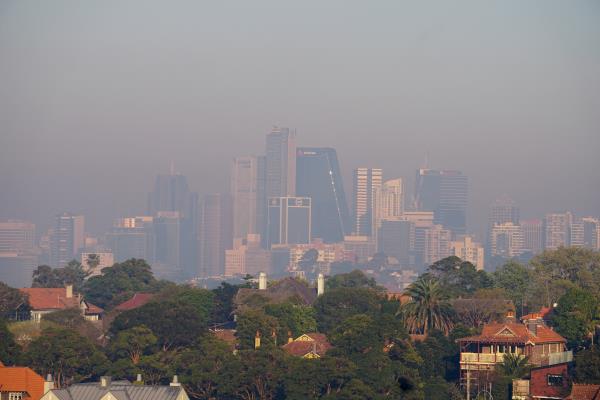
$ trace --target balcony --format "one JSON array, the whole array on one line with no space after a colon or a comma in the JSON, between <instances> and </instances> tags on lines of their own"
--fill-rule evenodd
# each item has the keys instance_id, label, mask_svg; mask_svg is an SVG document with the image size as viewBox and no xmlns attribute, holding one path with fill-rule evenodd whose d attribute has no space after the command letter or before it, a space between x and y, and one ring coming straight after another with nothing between
<instances>
[{"instance_id":1,"label":"balcony","mask_svg":"<svg viewBox=\"0 0 600 400\"><path fill-rule=\"evenodd\" d=\"M504 357L504 353L469 353L463 352L460 356L460 362L470 364L494 364L503 362Z\"/></svg>"},{"instance_id":2,"label":"balcony","mask_svg":"<svg viewBox=\"0 0 600 400\"><path fill-rule=\"evenodd\" d=\"M572 351L566 351L562 352L538 355L536 354L530 357L530 363L536 366L549 366L564 363L573 362L573 355Z\"/></svg>"},{"instance_id":3,"label":"balcony","mask_svg":"<svg viewBox=\"0 0 600 400\"><path fill-rule=\"evenodd\" d=\"M470 353L464 352L460 354L460 364L488 365L502 363L504 358L505 353ZM573 356L572 351L564 351L566 352L561 352L531 356L529 360L530 364L537 366L549 366L573 361Z\"/></svg>"}]
</instances>

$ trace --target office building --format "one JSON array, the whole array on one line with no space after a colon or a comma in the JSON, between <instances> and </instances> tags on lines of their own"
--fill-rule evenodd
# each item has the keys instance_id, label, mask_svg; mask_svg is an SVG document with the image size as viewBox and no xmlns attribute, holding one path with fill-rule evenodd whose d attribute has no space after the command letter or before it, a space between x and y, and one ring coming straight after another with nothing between
<instances>
[{"instance_id":1,"label":"office building","mask_svg":"<svg viewBox=\"0 0 600 400\"><path fill-rule=\"evenodd\" d=\"M343 243L324 243L321 239L317 239L307 244L298 244L290 245L289 248L290 255L289 266L290 271L298 271L303 269L300 263L305 253L310 250L316 250L318 254L316 263L314 267L316 267L316 271L303 271L306 273L317 273L321 272L327 274L331 273L330 272L331 263L344 261L345 251Z\"/></svg>"},{"instance_id":2,"label":"office building","mask_svg":"<svg viewBox=\"0 0 600 400\"><path fill-rule=\"evenodd\" d=\"M492 203L490 207L489 222L490 228L496 224L511 223L515 225L519 225L520 221L520 214L519 209L515 202L505 194L497 199Z\"/></svg>"},{"instance_id":3,"label":"office building","mask_svg":"<svg viewBox=\"0 0 600 400\"><path fill-rule=\"evenodd\" d=\"M420 267L426 265L424 258L425 250L425 233L427 229L434 226L434 213L431 211L412 211L403 213L402 219L412 222L414 226L414 245L411 258L411 266Z\"/></svg>"},{"instance_id":4,"label":"office building","mask_svg":"<svg viewBox=\"0 0 600 400\"><path fill-rule=\"evenodd\" d=\"M106 240L108 247L112 250L114 262L123 262L129 259L143 259L151 265L155 262L155 234L153 225L154 217L150 216L138 216L134 217L120 218L114 221L113 225L110 231L106 236Z\"/></svg>"},{"instance_id":5,"label":"office building","mask_svg":"<svg viewBox=\"0 0 600 400\"><path fill-rule=\"evenodd\" d=\"M231 170L231 188L233 227L233 239L245 239L248 234L259 234L264 236L264 226L266 215L265 180L265 157L246 156L234 158Z\"/></svg>"},{"instance_id":6,"label":"office building","mask_svg":"<svg viewBox=\"0 0 600 400\"><path fill-rule=\"evenodd\" d=\"M584 233L583 239L584 243L584 247L594 250L600 250L600 222L597 218L589 217L582 218Z\"/></svg>"},{"instance_id":7,"label":"office building","mask_svg":"<svg viewBox=\"0 0 600 400\"><path fill-rule=\"evenodd\" d=\"M38 259L37 255L30 253L6 252L0 252L0 282L3 282L12 287L18 288L25 287L30 287L32 282L32 275L38 264Z\"/></svg>"},{"instance_id":8,"label":"office building","mask_svg":"<svg viewBox=\"0 0 600 400\"><path fill-rule=\"evenodd\" d=\"M83 248L85 235L84 228L84 217L80 215L74 215L67 213L56 215L54 229L52 233L50 255L52 267L63 267L68 264L71 260L80 258L78 256L79 250Z\"/></svg>"},{"instance_id":9,"label":"office building","mask_svg":"<svg viewBox=\"0 0 600 400\"><path fill-rule=\"evenodd\" d=\"M556 249L562 246L568 246L570 242L570 226L572 221L572 217L570 213L551 213L545 215L544 222L544 235L545 249L551 250Z\"/></svg>"},{"instance_id":10,"label":"office building","mask_svg":"<svg viewBox=\"0 0 600 400\"><path fill-rule=\"evenodd\" d=\"M464 235L451 242L451 251L453 255L459 257L461 260L472 263L478 270L483 270L485 257L484 251L484 247L470 236Z\"/></svg>"},{"instance_id":11,"label":"office building","mask_svg":"<svg viewBox=\"0 0 600 400\"><path fill-rule=\"evenodd\" d=\"M569 246L576 247L584 247L585 243L585 229L584 222L581 218L577 218L572 215L569 230Z\"/></svg>"},{"instance_id":12,"label":"office building","mask_svg":"<svg viewBox=\"0 0 600 400\"><path fill-rule=\"evenodd\" d=\"M295 196L296 162L296 132L287 128L274 127L271 133L266 136L266 198L277 197Z\"/></svg>"},{"instance_id":13,"label":"office building","mask_svg":"<svg viewBox=\"0 0 600 400\"><path fill-rule=\"evenodd\" d=\"M382 170L377 168L357 168L354 172L354 184L353 201L354 221L353 234L359 236L375 236L378 211L377 204L378 206L377 196L381 189L382 183Z\"/></svg>"},{"instance_id":14,"label":"office building","mask_svg":"<svg viewBox=\"0 0 600 400\"><path fill-rule=\"evenodd\" d=\"M521 227L510 222L502 224L497 224L492 227L490 247L491 256L500 256L506 258L510 258L517 257L523 253L523 240Z\"/></svg>"},{"instance_id":15,"label":"office building","mask_svg":"<svg viewBox=\"0 0 600 400\"><path fill-rule=\"evenodd\" d=\"M232 248L233 240L232 230L233 226L232 219L232 206L230 196L222 194L216 193L204 196L202 203L200 215L199 256L199 269L197 275L202 278L218 276L223 275L225 271L225 251Z\"/></svg>"},{"instance_id":16,"label":"office building","mask_svg":"<svg viewBox=\"0 0 600 400\"><path fill-rule=\"evenodd\" d=\"M544 247L543 234L543 224L542 220L536 219L530 219L528 220L522 220L520 223L522 235L523 245L523 252L530 252L534 254L538 254L542 251Z\"/></svg>"},{"instance_id":17,"label":"office building","mask_svg":"<svg viewBox=\"0 0 600 400\"><path fill-rule=\"evenodd\" d=\"M272 273L271 264L271 252L262 248L260 235L254 234L250 234L244 239L235 239L233 249L229 249L225 251L225 267L224 276L231 276L239 275L244 276L247 274L256 275L261 272Z\"/></svg>"},{"instance_id":18,"label":"office building","mask_svg":"<svg viewBox=\"0 0 600 400\"><path fill-rule=\"evenodd\" d=\"M406 267L414 264L414 259L411 259L414 250L415 242L415 224L409 220L403 219L383 219L377 236L378 252L384 253L386 256L395 258L401 266Z\"/></svg>"},{"instance_id":19,"label":"office building","mask_svg":"<svg viewBox=\"0 0 600 400\"><path fill-rule=\"evenodd\" d=\"M33 251L35 246L35 226L32 222L13 220L7 220L9 221L0 222L0 252L13 252L24 253Z\"/></svg>"},{"instance_id":20,"label":"office building","mask_svg":"<svg viewBox=\"0 0 600 400\"><path fill-rule=\"evenodd\" d=\"M394 219L402 216L404 209L404 195L402 179L399 178L390 180L384 182L381 187L380 192L377 196L379 204L378 205L378 217L379 221L386 219ZM379 222L378 227L381 226Z\"/></svg>"},{"instance_id":21,"label":"office building","mask_svg":"<svg viewBox=\"0 0 600 400\"><path fill-rule=\"evenodd\" d=\"M449 229L445 229L442 225L437 224L424 230L424 236L423 255L422 259L425 266L428 266L438 261L451 255L451 251L450 246L452 233Z\"/></svg>"},{"instance_id":22,"label":"office building","mask_svg":"<svg viewBox=\"0 0 600 400\"><path fill-rule=\"evenodd\" d=\"M268 221L267 225L268 243L269 246L280 244L285 245L304 243L310 243L311 239L311 199L307 197L273 197L269 199L268 212Z\"/></svg>"},{"instance_id":23,"label":"office building","mask_svg":"<svg viewBox=\"0 0 600 400\"><path fill-rule=\"evenodd\" d=\"M312 214L311 228L313 237L322 239L326 243L342 242L345 234L349 230L350 220L349 212L339 165L335 149L329 148L298 148L296 163L296 192L298 196L311 198Z\"/></svg>"},{"instance_id":24,"label":"office building","mask_svg":"<svg viewBox=\"0 0 600 400\"><path fill-rule=\"evenodd\" d=\"M459 171L445 170L419 169L416 176L415 203L417 210L422 211L430 211L434 212L434 223L442 225L456 234L466 234L466 217L468 186L468 178Z\"/></svg>"},{"instance_id":25,"label":"office building","mask_svg":"<svg viewBox=\"0 0 600 400\"><path fill-rule=\"evenodd\" d=\"M367 236L347 235L344 239L344 247L346 254L346 258L356 263L366 263L377 251L377 244L374 237Z\"/></svg>"}]
</instances>

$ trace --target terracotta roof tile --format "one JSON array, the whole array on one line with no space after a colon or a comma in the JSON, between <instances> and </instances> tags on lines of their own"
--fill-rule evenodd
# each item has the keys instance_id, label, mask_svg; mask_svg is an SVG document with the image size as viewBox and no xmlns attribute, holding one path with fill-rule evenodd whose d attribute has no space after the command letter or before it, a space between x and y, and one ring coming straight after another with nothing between
<instances>
[{"instance_id":1,"label":"terracotta roof tile","mask_svg":"<svg viewBox=\"0 0 600 400\"><path fill-rule=\"evenodd\" d=\"M33 310L57 310L75 307L79 306L79 300L77 296L72 296L71 298L67 298L67 292L66 288L23 288L19 290L28 295L28 301Z\"/></svg>"},{"instance_id":2,"label":"terracotta roof tile","mask_svg":"<svg viewBox=\"0 0 600 400\"><path fill-rule=\"evenodd\" d=\"M477 336L473 336L460 339L457 341L470 341L508 343L520 343L524 344L530 342L535 344L544 343L555 343L559 342L563 343L567 340L545 325L537 325L537 331L535 335L527 329L526 324L514 323L492 323L484 326L481 334ZM513 335L505 335L500 333L507 330Z\"/></svg>"},{"instance_id":3,"label":"terracotta roof tile","mask_svg":"<svg viewBox=\"0 0 600 400\"><path fill-rule=\"evenodd\" d=\"M572 387L571 394L565 400L600 400L600 385L584 384L580 384L574 383Z\"/></svg>"},{"instance_id":4,"label":"terracotta roof tile","mask_svg":"<svg viewBox=\"0 0 600 400\"><path fill-rule=\"evenodd\" d=\"M38 400L42 397L44 389L44 379L28 367L8 367L0 366L0 392L27 392L30 397L28 400Z\"/></svg>"},{"instance_id":5,"label":"terracotta roof tile","mask_svg":"<svg viewBox=\"0 0 600 400\"><path fill-rule=\"evenodd\" d=\"M85 314L89 315L90 314L101 314L105 311L103 309L93 304L89 303L86 302L86 303L88 307L85 311Z\"/></svg>"},{"instance_id":6,"label":"terracotta roof tile","mask_svg":"<svg viewBox=\"0 0 600 400\"><path fill-rule=\"evenodd\" d=\"M302 357L309 353L313 351L320 356L323 356L332 346L328 341L326 335L319 333L307 333L306 336L310 336L309 337L314 340L299 340L297 339L282 346L283 349L290 354L300 357Z\"/></svg>"},{"instance_id":7,"label":"terracotta roof tile","mask_svg":"<svg viewBox=\"0 0 600 400\"><path fill-rule=\"evenodd\" d=\"M125 311L130 310L141 307L149 302L155 295L151 293L135 293L132 298L118 305L115 309L119 311Z\"/></svg>"}]
</instances>

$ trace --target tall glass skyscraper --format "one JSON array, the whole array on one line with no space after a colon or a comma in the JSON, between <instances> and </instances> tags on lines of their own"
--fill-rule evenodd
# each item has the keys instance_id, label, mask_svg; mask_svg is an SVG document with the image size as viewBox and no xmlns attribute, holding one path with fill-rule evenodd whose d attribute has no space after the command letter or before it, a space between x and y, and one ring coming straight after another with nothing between
<instances>
[{"instance_id":1,"label":"tall glass skyscraper","mask_svg":"<svg viewBox=\"0 0 600 400\"><path fill-rule=\"evenodd\" d=\"M307 197L272 197L269 199L268 212L268 222L267 227L269 247L275 244L299 244L310 243L311 239L311 199Z\"/></svg>"},{"instance_id":2,"label":"tall glass skyscraper","mask_svg":"<svg viewBox=\"0 0 600 400\"><path fill-rule=\"evenodd\" d=\"M355 235L376 236L376 230L377 216L379 212L377 208L378 203L377 196L380 193L382 185L382 169L376 168L357 168L354 172L354 183L353 200L354 222L352 232Z\"/></svg>"},{"instance_id":3,"label":"tall glass skyscraper","mask_svg":"<svg viewBox=\"0 0 600 400\"><path fill-rule=\"evenodd\" d=\"M468 185L468 178L459 171L445 170L418 169L416 179L415 200L417 209L421 211L434 211L434 224L440 224L451 230L456 234L466 234L466 216Z\"/></svg>"},{"instance_id":4,"label":"tall glass skyscraper","mask_svg":"<svg viewBox=\"0 0 600 400\"><path fill-rule=\"evenodd\" d=\"M266 198L274 197L295 196L296 163L296 146L295 142L296 132L287 128L282 128L274 127L271 133L266 136Z\"/></svg>"},{"instance_id":5,"label":"tall glass skyscraper","mask_svg":"<svg viewBox=\"0 0 600 400\"><path fill-rule=\"evenodd\" d=\"M321 239L325 242L331 243L343 241L345 233L350 232L350 218L339 165L335 148L298 148L296 162L296 192L298 196L310 197L312 206L312 237Z\"/></svg>"}]
</instances>

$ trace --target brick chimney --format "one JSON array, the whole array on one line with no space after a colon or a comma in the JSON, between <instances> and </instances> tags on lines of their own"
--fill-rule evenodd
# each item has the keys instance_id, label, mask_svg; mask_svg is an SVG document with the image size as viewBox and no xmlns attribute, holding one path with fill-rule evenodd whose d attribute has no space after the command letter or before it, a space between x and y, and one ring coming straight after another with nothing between
<instances>
[{"instance_id":1,"label":"brick chimney","mask_svg":"<svg viewBox=\"0 0 600 400\"><path fill-rule=\"evenodd\" d=\"M66 288L66 298L72 298L73 296L73 285L71 284L67 284L65 288Z\"/></svg>"}]
</instances>

